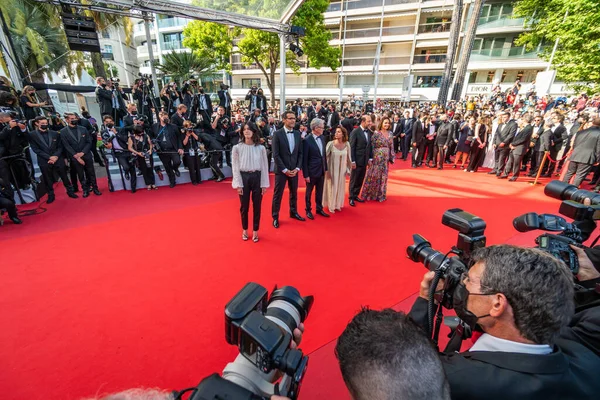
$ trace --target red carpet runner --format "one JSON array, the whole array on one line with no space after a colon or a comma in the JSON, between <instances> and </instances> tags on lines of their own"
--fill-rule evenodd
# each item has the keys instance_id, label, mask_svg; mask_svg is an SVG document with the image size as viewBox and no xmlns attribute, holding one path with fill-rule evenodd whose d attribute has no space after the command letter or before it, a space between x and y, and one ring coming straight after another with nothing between
<instances>
[{"instance_id":1,"label":"red carpet runner","mask_svg":"<svg viewBox=\"0 0 600 400\"><path fill-rule=\"evenodd\" d=\"M437 249L446 251L456 241L457 233L440 224L443 211L457 206L486 219L488 244L504 242L518 233L512 229L512 218L525 212L556 212L560 202L544 197L541 186L531 187L524 178L513 184L482 173L465 173L459 170L404 169L405 163L391 171L387 202L360 204L355 208L347 206L327 220L316 215L316 221L290 221L283 211L279 231L271 227L270 208L272 187L264 200L261 239L257 244L240 240L239 202L229 182L206 182L198 187L187 185L151 191L109 193L104 182L103 196L71 201L59 188L57 201L42 215L24 218L24 225L15 226L8 222L0 230L2 277L0 281L0 309L3 326L0 330L2 369L0 387L4 399L72 399L134 387L185 388L196 384L207 374L221 370L237 351L224 342L223 306L246 281L255 281L271 289L275 285L295 285L304 294L314 294L315 303L307 324L302 349L310 353L334 340L361 305L379 308L391 306L416 293L424 268L406 259L405 251L413 233L422 233ZM315 357L310 364L302 398L317 398L322 381L316 379L324 368L336 368L330 356L326 366ZM303 215L304 191L300 189L299 211ZM287 191L282 209L287 210Z\"/></svg>"}]
</instances>

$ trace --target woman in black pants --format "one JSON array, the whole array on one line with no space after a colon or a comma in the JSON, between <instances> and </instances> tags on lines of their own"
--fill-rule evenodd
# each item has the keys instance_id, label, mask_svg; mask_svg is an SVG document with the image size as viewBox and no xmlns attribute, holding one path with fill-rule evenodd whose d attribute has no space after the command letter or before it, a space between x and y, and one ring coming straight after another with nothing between
<instances>
[{"instance_id":1,"label":"woman in black pants","mask_svg":"<svg viewBox=\"0 0 600 400\"><path fill-rule=\"evenodd\" d=\"M241 203L240 211L241 215L243 232L241 237L244 241L248 240L248 216L250 201L252 197L253 211L253 242L259 242L258 232L260 223L261 205L262 197L269 186L269 174L267 156L265 147L261 145L261 138L260 131L254 123L248 122L242 128L242 132L239 143L232 148L232 173L233 177L232 186L238 192Z\"/></svg>"},{"instance_id":2,"label":"woman in black pants","mask_svg":"<svg viewBox=\"0 0 600 400\"><path fill-rule=\"evenodd\" d=\"M485 156L485 150L487 145L490 121L489 122L489 117L485 116L486 117L480 117L475 128L475 133L472 146L471 147L468 166L466 170L468 172L477 172L478 168L482 161Z\"/></svg>"},{"instance_id":3,"label":"woman in black pants","mask_svg":"<svg viewBox=\"0 0 600 400\"><path fill-rule=\"evenodd\" d=\"M184 131L183 142L183 152L184 150L183 160L184 164L188 169L191 181L193 185L197 185L202 182L200 167L200 163L198 155L199 147L199 139L198 134L194 130L191 122L186 120L183 124Z\"/></svg>"},{"instance_id":4,"label":"woman in black pants","mask_svg":"<svg viewBox=\"0 0 600 400\"><path fill-rule=\"evenodd\" d=\"M142 173L146 185L148 190L156 190L152 155L153 147L149 137L144 131L143 126L136 125L133 129L133 135L130 135L128 142L128 148L132 155L136 156L136 161L137 166ZM136 190L135 179L132 179L131 192L135 194Z\"/></svg>"}]
</instances>

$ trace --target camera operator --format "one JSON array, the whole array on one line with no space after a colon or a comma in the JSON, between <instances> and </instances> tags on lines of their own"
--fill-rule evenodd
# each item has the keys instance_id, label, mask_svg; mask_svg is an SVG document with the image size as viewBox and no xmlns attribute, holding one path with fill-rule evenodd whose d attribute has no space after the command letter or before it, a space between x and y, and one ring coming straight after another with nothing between
<instances>
[{"instance_id":1,"label":"camera operator","mask_svg":"<svg viewBox=\"0 0 600 400\"><path fill-rule=\"evenodd\" d=\"M135 156L135 161L133 162L142 173L146 185L148 190L156 190L157 188L155 184L154 170L153 157L152 159L153 147L150 138L145 132L143 126L137 124L133 129L132 135L129 136L128 141L128 149L131 154ZM136 188L135 179L132 181L131 192L135 194Z\"/></svg>"},{"instance_id":2,"label":"camera operator","mask_svg":"<svg viewBox=\"0 0 600 400\"><path fill-rule=\"evenodd\" d=\"M96 96L96 100L99 105L102 116L107 115L113 116L113 98L111 90L107 89L107 85L103 77L96 77L97 86L95 92Z\"/></svg>"},{"instance_id":3,"label":"camera operator","mask_svg":"<svg viewBox=\"0 0 600 400\"><path fill-rule=\"evenodd\" d=\"M215 137L205 132L199 131L197 129L196 133L200 142L204 147L205 151L209 152L209 161L213 175L212 179L214 179L218 182L225 180L225 176L218 166L219 160L222 154L223 148L219 142L215 138Z\"/></svg>"},{"instance_id":4,"label":"camera operator","mask_svg":"<svg viewBox=\"0 0 600 400\"><path fill-rule=\"evenodd\" d=\"M232 147L239 143L243 125L244 125L244 121L243 117L239 114L236 114L232 128L228 132L229 137L228 140L228 144Z\"/></svg>"},{"instance_id":5,"label":"camera operator","mask_svg":"<svg viewBox=\"0 0 600 400\"><path fill-rule=\"evenodd\" d=\"M15 203L13 199L13 192L10 187L10 183L5 181L0 177L0 209L6 209L9 215L9 219L15 224L22 224L22 221L18 217L18 215Z\"/></svg>"},{"instance_id":6,"label":"camera operator","mask_svg":"<svg viewBox=\"0 0 600 400\"><path fill-rule=\"evenodd\" d=\"M163 104L164 110L168 111L167 112L169 116L176 112L176 108L182 101L180 93L177 90L175 83L171 82L164 86L160 93L160 97Z\"/></svg>"},{"instance_id":7,"label":"camera operator","mask_svg":"<svg viewBox=\"0 0 600 400\"><path fill-rule=\"evenodd\" d=\"M181 160L180 156L183 155L183 148L180 131L178 127L170 122L168 115L166 111L159 112L159 122L154 124L153 123L151 137L156 147L157 153L166 171L169 178L171 188L175 187L176 183L176 176L180 177L179 167L181 164Z\"/></svg>"},{"instance_id":8,"label":"camera operator","mask_svg":"<svg viewBox=\"0 0 600 400\"><path fill-rule=\"evenodd\" d=\"M124 175L125 179L130 181L132 192L136 186L136 178L135 164L130 162L131 158L131 154L128 148L128 130L115 128L114 121L111 116L105 115L103 119L103 125L101 129L101 135L105 148L112 150L113 156L118 160Z\"/></svg>"},{"instance_id":9,"label":"camera operator","mask_svg":"<svg viewBox=\"0 0 600 400\"><path fill-rule=\"evenodd\" d=\"M225 113L227 117L231 119L231 107L232 99L229 93L229 86L223 83L220 84L220 89L222 89L218 91L219 102L219 106L223 107L225 109Z\"/></svg>"},{"instance_id":10,"label":"camera operator","mask_svg":"<svg viewBox=\"0 0 600 400\"><path fill-rule=\"evenodd\" d=\"M564 337L560 330L567 327L574 314L574 300L573 277L566 265L542 250L505 245L498 245L478 249L472 257L473 265L462 277L454 292L453 306L458 317L473 329L480 328L484 333L466 353L439 354L451 387L452 399L511 399L515 398L538 399L591 398L600 390L600 383L597 378L598 357L581 344ZM409 315L422 327L427 326L427 300L434 272L428 272L421 283L420 296L416 301ZM596 324L593 328L597 336L600 326Z\"/></svg>"},{"instance_id":11,"label":"camera operator","mask_svg":"<svg viewBox=\"0 0 600 400\"><path fill-rule=\"evenodd\" d=\"M55 200L55 195L53 187L54 181L54 176L56 172L62 181L69 198L79 198L74 192L73 188L67 174L65 163L63 156L63 146L58 132L49 129L47 117L39 116L34 119L34 129L30 134L31 150L37 155L38 165L40 169L42 177L42 181L46 187L48 193L47 204L52 204Z\"/></svg>"},{"instance_id":12,"label":"camera operator","mask_svg":"<svg viewBox=\"0 0 600 400\"><path fill-rule=\"evenodd\" d=\"M245 101L249 101L248 107L249 113L253 113L255 109L259 109L260 113L262 113L262 100L259 96L258 94L258 90L257 86L253 85L245 97Z\"/></svg>"},{"instance_id":13,"label":"camera operator","mask_svg":"<svg viewBox=\"0 0 600 400\"><path fill-rule=\"evenodd\" d=\"M213 113L213 106L211 100L210 95L206 94L203 87L199 87L198 91L197 100L197 106L198 112L201 117L201 124L203 129L209 129L211 122L211 117Z\"/></svg>"},{"instance_id":14,"label":"camera operator","mask_svg":"<svg viewBox=\"0 0 600 400\"><path fill-rule=\"evenodd\" d=\"M193 129L193 125L191 121L185 121L183 125L184 131L183 142L182 140L184 154L183 159L184 164L188 169L191 181L193 185L202 184L200 163L198 155L199 149L199 140L198 133Z\"/></svg>"},{"instance_id":15,"label":"camera operator","mask_svg":"<svg viewBox=\"0 0 600 400\"><path fill-rule=\"evenodd\" d=\"M153 121L152 111L153 107L153 102L151 96L153 85L152 81L147 78L137 78L132 88L132 95L133 99L137 102L137 108L139 112L147 117L149 121Z\"/></svg>"},{"instance_id":16,"label":"camera operator","mask_svg":"<svg viewBox=\"0 0 600 400\"><path fill-rule=\"evenodd\" d=\"M233 129L231 126L229 117L226 115L226 111L224 107L219 106L216 114L211 123L213 135L216 140L224 149L229 148L228 146L230 133ZM225 153L227 165L231 166L231 154L229 150ZM222 154L220 158L219 156L219 160L222 164Z\"/></svg>"},{"instance_id":17,"label":"camera operator","mask_svg":"<svg viewBox=\"0 0 600 400\"><path fill-rule=\"evenodd\" d=\"M597 117L591 120L592 126L576 133L573 145L573 151L570 157L567 172L563 179L567 184L574 175L575 177L573 185L579 187L592 168L600 162L600 118ZM600 189L597 185L595 190Z\"/></svg>"},{"instance_id":18,"label":"camera operator","mask_svg":"<svg viewBox=\"0 0 600 400\"><path fill-rule=\"evenodd\" d=\"M93 138L84 127L78 125L78 117L73 113L66 113L65 118L68 125L60 131L60 137L63 145L69 157L71 164L71 168L75 168L80 182L82 183L83 197L88 197L91 189L96 196L103 194L98 190L91 149L92 145L95 145L95 137Z\"/></svg>"},{"instance_id":19,"label":"camera operator","mask_svg":"<svg viewBox=\"0 0 600 400\"><path fill-rule=\"evenodd\" d=\"M176 125L179 129L182 129L184 125L184 121L188 120L187 119L187 106L184 104L180 104L177 108L177 112L172 115L170 120L172 124Z\"/></svg>"},{"instance_id":20,"label":"camera operator","mask_svg":"<svg viewBox=\"0 0 600 400\"><path fill-rule=\"evenodd\" d=\"M0 177L5 178L7 186L11 183L11 176L10 167L12 167L17 182L12 183L20 188L28 188L31 180L30 175L26 162L27 160L31 164L30 154L23 152L29 144L28 140L27 121L19 119L19 114L12 112L10 114L2 113L4 115L3 122L4 127L0 131L0 148L4 149L0 157L4 157L13 156L8 159L0 161ZM7 92L0 92L1 94Z\"/></svg>"},{"instance_id":21,"label":"camera operator","mask_svg":"<svg viewBox=\"0 0 600 400\"><path fill-rule=\"evenodd\" d=\"M197 121L197 106L196 108L197 100L195 97L195 91L197 91L197 80L190 78L190 80L186 81L181 91L183 104L186 105L188 112L186 116L186 119L191 121L195 124Z\"/></svg>"},{"instance_id":22,"label":"camera operator","mask_svg":"<svg viewBox=\"0 0 600 400\"><path fill-rule=\"evenodd\" d=\"M112 103L113 113L112 115L114 120L117 125L121 125L122 118L127 112L125 102L123 97L124 95L123 90L119 86L118 80L112 79L107 83L107 89L111 90L112 98Z\"/></svg>"}]
</instances>

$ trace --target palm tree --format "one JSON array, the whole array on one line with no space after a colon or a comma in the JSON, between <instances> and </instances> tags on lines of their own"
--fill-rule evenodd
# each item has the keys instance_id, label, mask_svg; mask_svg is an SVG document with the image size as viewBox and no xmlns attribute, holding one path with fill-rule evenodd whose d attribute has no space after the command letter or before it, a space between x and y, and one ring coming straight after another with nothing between
<instances>
[{"instance_id":1,"label":"palm tree","mask_svg":"<svg viewBox=\"0 0 600 400\"><path fill-rule=\"evenodd\" d=\"M206 58L203 58L191 52L177 52L173 51L163 56L163 65L157 65L156 68L176 81L180 82L188 79L189 75L195 75L198 79L213 77L217 75L212 61Z\"/></svg>"}]
</instances>

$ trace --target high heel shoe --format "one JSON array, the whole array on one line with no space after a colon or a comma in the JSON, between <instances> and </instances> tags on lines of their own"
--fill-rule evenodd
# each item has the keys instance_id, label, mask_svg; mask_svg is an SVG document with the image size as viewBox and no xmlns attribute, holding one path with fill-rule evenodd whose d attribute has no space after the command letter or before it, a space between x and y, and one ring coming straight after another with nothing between
<instances>
[{"instance_id":1,"label":"high heel shoe","mask_svg":"<svg viewBox=\"0 0 600 400\"><path fill-rule=\"evenodd\" d=\"M253 237L253 242L255 243L259 242L259 239L258 234L254 234Z\"/></svg>"},{"instance_id":2,"label":"high heel shoe","mask_svg":"<svg viewBox=\"0 0 600 400\"><path fill-rule=\"evenodd\" d=\"M242 239L243 241L247 241L248 240L248 236L247 233L243 232L242 235Z\"/></svg>"}]
</instances>

